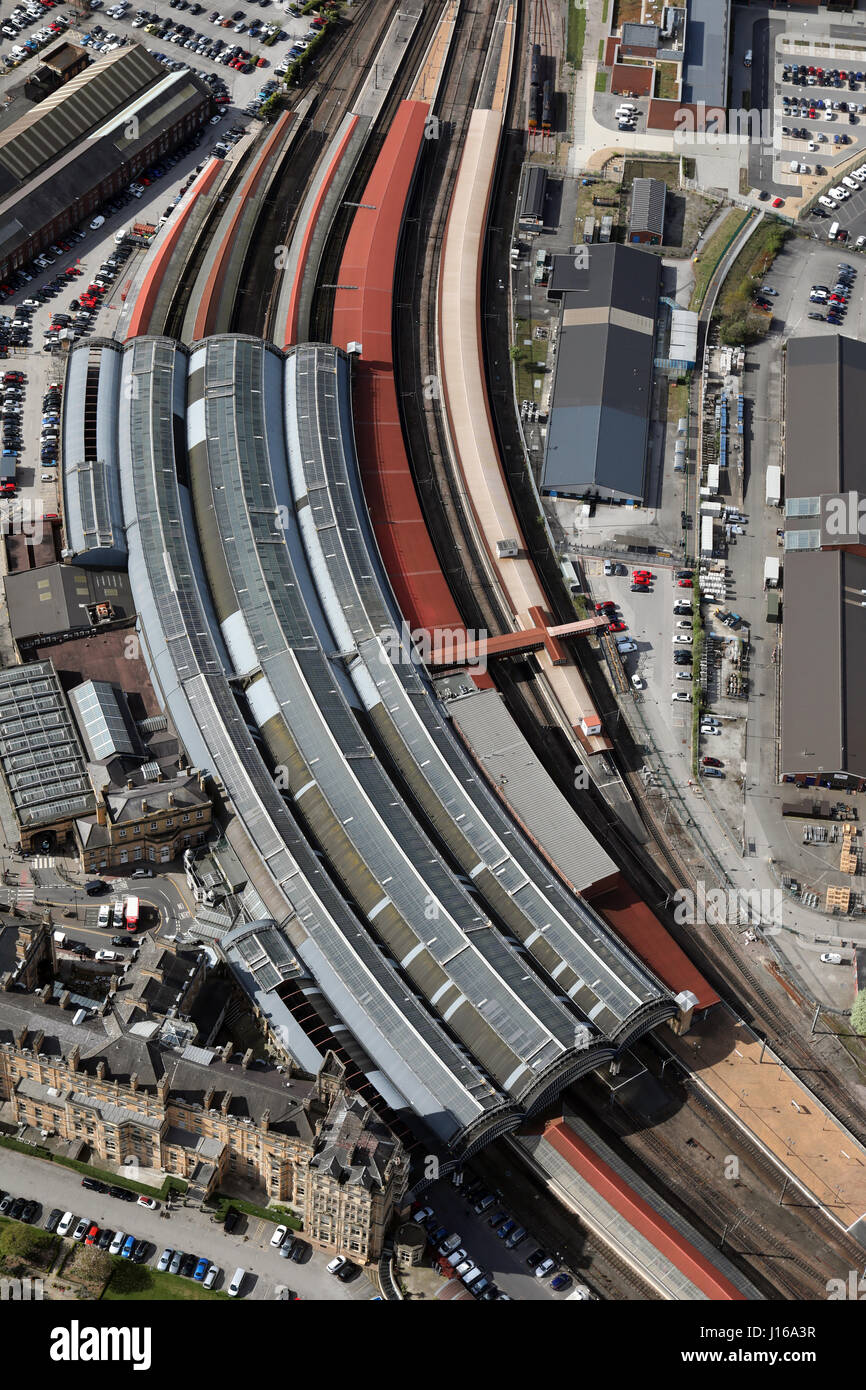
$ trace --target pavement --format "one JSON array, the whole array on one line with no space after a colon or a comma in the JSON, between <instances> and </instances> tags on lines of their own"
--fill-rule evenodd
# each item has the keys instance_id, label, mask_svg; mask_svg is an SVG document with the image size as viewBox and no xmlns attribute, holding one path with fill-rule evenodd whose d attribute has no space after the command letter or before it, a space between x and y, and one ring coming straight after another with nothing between
<instances>
[{"instance_id":1,"label":"pavement","mask_svg":"<svg viewBox=\"0 0 866 1390\"><path fill-rule=\"evenodd\" d=\"M215 1287L224 1289L236 1268L243 1265L248 1275L242 1296L256 1300L272 1299L276 1284L285 1284L303 1299L364 1301L375 1297L375 1291L365 1273L345 1284L327 1274L328 1253L312 1250L301 1264L282 1259L269 1243L276 1224L244 1215L235 1232L226 1235L221 1225L196 1208L174 1207L167 1219L157 1212L82 1188L79 1174L62 1166L0 1148L0 1189L38 1200L44 1207L38 1222L43 1225L53 1207L70 1210L105 1227L151 1241L156 1247L145 1263L154 1267L164 1248L181 1249L209 1259L223 1270Z\"/></svg>"}]
</instances>

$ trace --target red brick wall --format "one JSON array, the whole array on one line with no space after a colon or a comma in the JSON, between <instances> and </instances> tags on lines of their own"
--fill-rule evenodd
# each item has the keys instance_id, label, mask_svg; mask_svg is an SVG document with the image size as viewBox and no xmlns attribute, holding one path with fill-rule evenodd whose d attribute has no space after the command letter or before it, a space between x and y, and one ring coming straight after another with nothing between
<instances>
[{"instance_id":1,"label":"red brick wall","mask_svg":"<svg viewBox=\"0 0 866 1390\"><path fill-rule=\"evenodd\" d=\"M617 36L609 36L606 41L604 53L604 66L612 66L616 58L620 40Z\"/></svg>"}]
</instances>

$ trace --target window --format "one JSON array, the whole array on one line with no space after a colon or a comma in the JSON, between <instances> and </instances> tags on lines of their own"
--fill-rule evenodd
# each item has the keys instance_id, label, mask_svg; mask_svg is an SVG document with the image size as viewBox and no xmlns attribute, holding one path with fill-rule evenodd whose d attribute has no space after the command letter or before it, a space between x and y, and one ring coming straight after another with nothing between
<instances>
[{"instance_id":1,"label":"window","mask_svg":"<svg viewBox=\"0 0 866 1390\"><path fill-rule=\"evenodd\" d=\"M125 828L118 829L118 838L122 839L126 837L127 832Z\"/></svg>"},{"instance_id":2,"label":"window","mask_svg":"<svg viewBox=\"0 0 866 1390\"><path fill-rule=\"evenodd\" d=\"M120 863L125 865L128 861L128 851L124 848L120 853Z\"/></svg>"},{"instance_id":3,"label":"window","mask_svg":"<svg viewBox=\"0 0 866 1390\"><path fill-rule=\"evenodd\" d=\"M151 831L157 831L159 827L157 821L152 821L150 824Z\"/></svg>"},{"instance_id":4,"label":"window","mask_svg":"<svg viewBox=\"0 0 866 1390\"><path fill-rule=\"evenodd\" d=\"M182 817L182 823L187 824L190 818L189 814L185 813Z\"/></svg>"},{"instance_id":5,"label":"window","mask_svg":"<svg viewBox=\"0 0 866 1390\"><path fill-rule=\"evenodd\" d=\"M204 812L201 810L196 810L196 820L202 820L204 816Z\"/></svg>"}]
</instances>

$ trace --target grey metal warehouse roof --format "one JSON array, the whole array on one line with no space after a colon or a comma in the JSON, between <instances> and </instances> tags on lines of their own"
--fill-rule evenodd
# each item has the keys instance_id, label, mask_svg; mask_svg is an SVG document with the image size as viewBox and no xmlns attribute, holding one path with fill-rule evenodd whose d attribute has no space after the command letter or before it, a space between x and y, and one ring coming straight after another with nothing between
<instances>
[{"instance_id":1,"label":"grey metal warehouse roof","mask_svg":"<svg viewBox=\"0 0 866 1390\"><path fill-rule=\"evenodd\" d=\"M128 47L100 56L88 67L0 133L0 199L42 167L63 153L73 141L79 140L150 85L164 77L164 68L140 45L134 43Z\"/></svg>"},{"instance_id":2,"label":"grey metal warehouse roof","mask_svg":"<svg viewBox=\"0 0 866 1390\"><path fill-rule=\"evenodd\" d=\"M124 533L117 448L119 387L123 359L121 345L108 339L75 344L68 360L63 410L63 450L64 520L68 547L83 563L125 567L127 549Z\"/></svg>"},{"instance_id":3,"label":"grey metal warehouse roof","mask_svg":"<svg viewBox=\"0 0 866 1390\"><path fill-rule=\"evenodd\" d=\"M154 357L164 359L155 376L174 380L174 345L164 340L138 339L127 348L140 381L132 402L125 400L121 415L121 461L124 507L130 546L130 574L147 647L158 654L159 684L177 726L186 718L198 728L203 766L212 766L258 857L248 866L254 880L266 872L268 897L280 903L276 921L329 1000L372 1059L443 1142L481 1142L482 1136L518 1123L521 1115L412 994L324 873L287 810L253 740L223 672L229 665L203 597L203 571L194 546L189 501L175 471L169 394L159 410L152 401ZM165 440L150 434L148 422L155 417L168 427ZM190 386L205 363L195 353L191 361ZM197 404L192 399L189 426L194 427Z\"/></svg>"},{"instance_id":4,"label":"grey metal warehouse roof","mask_svg":"<svg viewBox=\"0 0 866 1390\"><path fill-rule=\"evenodd\" d=\"M84 814L94 809L95 799L87 775L81 743L56 673L50 660L0 670L0 762L18 820L25 829Z\"/></svg>"},{"instance_id":5,"label":"grey metal warehouse roof","mask_svg":"<svg viewBox=\"0 0 866 1390\"><path fill-rule=\"evenodd\" d=\"M863 693L866 688L866 612L861 595L866 592L866 557L840 550L805 553L789 551L785 554L784 573L785 638L782 661L782 771L816 774L843 772L866 778L866 722L863 718Z\"/></svg>"},{"instance_id":6,"label":"grey metal warehouse roof","mask_svg":"<svg viewBox=\"0 0 866 1390\"><path fill-rule=\"evenodd\" d=\"M653 253L613 244L590 247L588 269L572 269L562 300L556 362L542 475L542 491L576 496L591 495L612 500L642 500L644 492L657 308L660 282L660 263Z\"/></svg>"},{"instance_id":7,"label":"grey metal warehouse roof","mask_svg":"<svg viewBox=\"0 0 866 1390\"><path fill-rule=\"evenodd\" d=\"M791 339L787 343L785 457L786 528L784 566L785 639L782 664L782 771L814 774L844 772L866 777L866 729L860 716L866 668L866 609L860 606L866 586L866 559L845 549L819 550L818 546L863 546L856 503L866 490L863 444L866 428L866 343L835 334ZM841 500L842 531L832 501Z\"/></svg>"},{"instance_id":8,"label":"grey metal warehouse roof","mask_svg":"<svg viewBox=\"0 0 866 1390\"><path fill-rule=\"evenodd\" d=\"M308 605L319 607L292 511L278 519L274 510L289 488L283 433L269 432L270 410L280 403L282 364L275 351L249 338L215 338L192 350L190 372L204 392L204 416L191 392L189 450L192 487L206 570L214 574L224 603L224 574L234 587L234 602L217 608L240 674L248 674L251 652L265 677L247 688L250 705L303 815L379 937L424 997L506 1091L528 1097L574 1044L576 1018L526 968L511 945L493 929L425 836L361 734L341 667L326 661ZM317 401L318 409L300 420L305 455L313 448L312 437L336 437L343 426L334 392ZM246 626L246 642L237 631L239 620Z\"/></svg>"},{"instance_id":9,"label":"grey metal warehouse roof","mask_svg":"<svg viewBox=\"0 0 866 1390\"><path fill-rule=\"evenodd\" d=\"M786 372L785 495L787 499L853 491L866 493L866 468L863 461L863 441L866 436L866 342L835 333L821 336L791 337L786 344Z\"/></svg>"}]
</instances>

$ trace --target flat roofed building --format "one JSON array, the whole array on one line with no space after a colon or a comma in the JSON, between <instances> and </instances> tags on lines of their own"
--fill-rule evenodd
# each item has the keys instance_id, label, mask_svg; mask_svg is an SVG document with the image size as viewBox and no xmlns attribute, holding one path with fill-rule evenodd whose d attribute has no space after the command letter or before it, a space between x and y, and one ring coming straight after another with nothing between
<instances>
[{"instance_id":1,"label":"flat roofed building","mask_svg":"<svg viewBox=\"0 0 866 1390\"><path fill-rule=\"evenodd\" d=\"M4 585L12 634L23 654L53 639L60 641L133 620L135 612L127 576L113 571L84 570L75 566L57 564L6 575Z\"/></svg>"},{"instance_id":2,"label":"flat roofed building","mask_svg":"<svg viewBox=\"0 0 866 1390\"><path fill-rule=\"evenodd\" d=\"M644 501L656 323L660 283L659 258L637 249L613 244L589 249L587 269L580 269L573 256L555 256L549 296L561 299L560 329L542 475L542 491L548 495L590 497L613 502Z\"/></svg>"},{"instance_id":3,"label":"flat roofed building","mask_svg":"<svg viewBox=\"0 0 866 1390\"><path fill-rule=\"evenodd\" d=\"M78 44L63 39L54 45L44 50L40 57L40 62L60 76L64 82L69 81L89 65L90 59L86 48Z\"/></svg>"}]
</instances>

